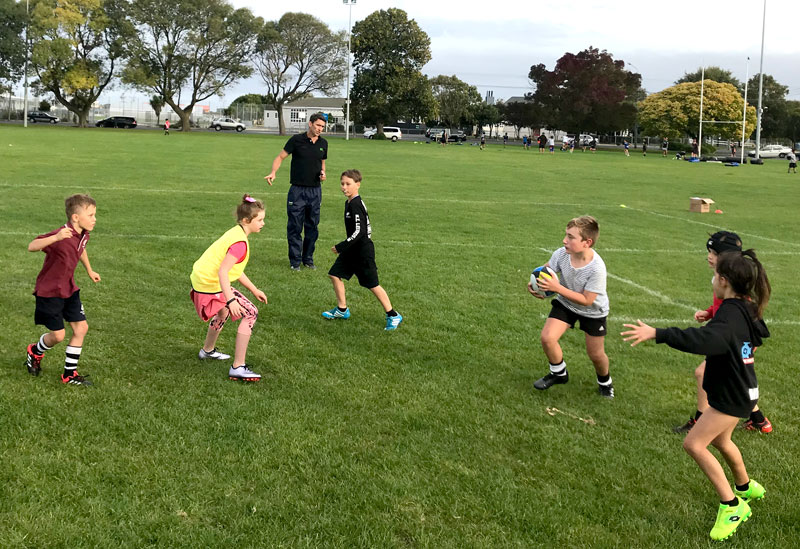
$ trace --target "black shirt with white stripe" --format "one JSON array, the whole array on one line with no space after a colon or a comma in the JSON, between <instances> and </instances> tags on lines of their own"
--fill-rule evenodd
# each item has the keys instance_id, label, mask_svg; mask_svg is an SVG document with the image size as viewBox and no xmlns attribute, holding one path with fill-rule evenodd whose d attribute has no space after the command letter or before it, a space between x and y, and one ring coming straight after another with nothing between
<instances>
[{"instance_id":1,"label":"black shirt with white stripe","mask_svg":"<svg viewBox=\"0 0 800 549\"><path fill-rule=\"evenodd\" d=\"M347 238L335 246L339 254L356 255L370 255L374 256L374 246L371 239L371 226L366 207L359 194L345 203L344 218Z\"/></svg>"}]
</instances>

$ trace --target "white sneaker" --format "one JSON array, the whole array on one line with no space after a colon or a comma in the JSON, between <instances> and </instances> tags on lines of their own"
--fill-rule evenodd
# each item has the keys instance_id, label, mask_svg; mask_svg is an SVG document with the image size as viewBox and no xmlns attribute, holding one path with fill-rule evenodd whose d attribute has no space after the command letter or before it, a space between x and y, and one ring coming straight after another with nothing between
<instances>
[{"instance_id":1,"label":"white sneaker","mask_svg":"<svg viewBox=\"0 0 800 549\"><path fill-rule=\"evenodd\" d=\"M239 367L230 367L229 372L229 379L234 380L248 381L252 382L261 380L261 375L250 370L246 364Z\"/></svg>"},{"instance_id":2,"label":"white sneaker","mask_svg":"<svg viewBox=\"0 0 800 549\"><path fill-rule=\"evenodd\" d=\"M208 359L223 360L227 360L231 358L230 355L219 352L215 347L212 351L206 352L202 347L198 356L202 360Z\"/></svg>"}]
</instances>

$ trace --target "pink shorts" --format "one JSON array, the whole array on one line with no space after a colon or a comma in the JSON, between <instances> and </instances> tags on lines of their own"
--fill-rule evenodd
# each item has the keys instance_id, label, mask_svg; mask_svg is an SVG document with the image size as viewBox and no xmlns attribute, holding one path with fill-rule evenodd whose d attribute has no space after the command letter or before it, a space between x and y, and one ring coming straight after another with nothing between
<instances>
[{"instance_id":1,"label":"pink shorts","mask_svg":"<svg viewBox=\"0 0 800 549\"><path fill-rule=\"evenodd\" d=\"M195 306L197 314L204 322L208 322L212 318L222 309L226 307L226 301L223 292L214 294L202 293L191 290L190 296Z\"/></svg>"}]
</instances>

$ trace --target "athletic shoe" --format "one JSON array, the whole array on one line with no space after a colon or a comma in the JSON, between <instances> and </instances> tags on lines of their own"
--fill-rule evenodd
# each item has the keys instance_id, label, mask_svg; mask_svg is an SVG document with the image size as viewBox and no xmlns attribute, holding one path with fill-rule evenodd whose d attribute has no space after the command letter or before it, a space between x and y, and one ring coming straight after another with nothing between
<instances>
[{"instance_id":1,"label":"athletic shoe","mask_svg":"<svg viewBox=\"0 0 800 549\"><path fill-rule=\"evenodd\" d=\"M753 422L752 420L748 420L743 424L742 429L752 431L757 431L766 434L772 432L773 428L771 422L765 417L764 421L760 423Z\"/></svg>"},{"instance_id":2,"label":"athletic shoe","mask_svg":"<svg viewBox=\"0 0 800 549\"><path fill-rule=\"evenodd\" d=\"M290 269L293 271L297 271L298 272L301 270L299 265L290 265Z\"/></svg>"},{"instance_id":3,"label":"athletic shoe","mask_svg":"<svg viewBox=\"0 0 800 549\"><path fill-rule=\"evenodd\" d=\"M219 352L216 347L207 353L202 347L197 357L201 360L211 359L218 360L227 360L231 358L230 355Z\"/></svg>"},{"instance_id":4,"label":"athletic shoe","mask_svg":"<svg viewBox=\"0 0 800 549\"><path fill-rule=\"evenodd\" d=\"M315 270L317 269L316 265L312 262L303 263L303 265L307 268L311 270Z\"/></svg>"},{"instance_id":5,"label":"athletic shoe","mask_svg":"<svg viewBox=\"0 0 800 549\"><path fill-rule=\"evenodd\" d=\"M556 375L551 372L546 375L535 382L534 383L534 387L538 390L545 390L556 384L564 384L568 382L568 373L566 373L562 376Z\"/></svg>"},{"instance_id":6,"label":"athletic shoe","mask_svg":"<svg viewBox=\"0 0 800 549\"><path fill-rule=\"evenodd\" d=\"M766 492L765 488L754 480L750 479L748 489L745 491L740 491L734 488L734 492L736 496L747 502L758 500L763 498Z\"/></svg>"},{"instance_id":7,"label":"athletic shoe","mask_svg":"<svg viewBox=\"0 0 800 549\"><path fill-rule=\"evenodd\" d=\"M34 348L35 344L30 344L27 348L27 354L26 363L27 369L29 374L36 376L40 375L41 369L40 364L44 354L35 354Z\"/></svg>"},{"instance_id":8,"label":"athletic shoe","mask_svg":"<svg viewBox=\"0 0 800 549\"><path fill-rule=\"evenodd\" d=\"M229 369L229 379L234 380L246 381L251 382L259 381L261 378L260 374L256 373L249 369L248 365L245 364L237 368L231 367Z\"/></svg>"},{"instance_id":9,"label":"athletic shoe","mask_svg":"<svg viewBox=\"0 0 800 549\"><path fill-rule=\"evenodd\" d=\"M78 374L78 373L75 369L72 374L68 376L62 374L61 379L62 384L76 385L91 386L93 385L92 381L88 379L88 376L82 376Z\"/></svg>"},{"instance_id":10,"label":"athletic shoe","mask_svg":"<svg viewBox=\"0 0 800 549\"><path fill-rule=\"evenodd\" d=\"M693 427L696 423L696 419L692 417L685 424L678 426L672 428L674 433L683 434L688 433Z\"/></svg>"},{"instance_id":11,"label":"athletic shoe","mask_svg":"<svg viewBox=\"0 0 800 549\"><path fill-rule=\"evenodd\" d=\"M598 385L599 393L602 397L610 399L614 399L614 390L613 385Z\"/></svg>"},{"instance_id":12,"label":"athletic shoe","mask_svg":"<svg viewBox=\"0 0 800 549\"><path fill-rule=\"evenodd\" d=\"M397 329L397 328L403 320L403 317L399 313L393 316L386 315L386 322L385 331L391 331Z\"/></svg>"},{"instance_id":13,"label":"athletic shoe","mask_svg":"<svg viewBox=\"0 0 800 549\"><path fill-rule=\"evenodd\" d=\"M724 540L733 535L736 530L742 523L747 521L751 514L751 510L747 502L740 499L738 505L730 506L724 504L720 504L715 524L710 533L710 537L714 540Z\"/></svg>"},{"instance_id":14,"label":"athletic shoe","mask_svg":"<svg viewBox=\"0 0 800 549\"><path fill-rule=\"evenodd\" d=\"M346 308L345 311L341 311L338 307L335 307L330 310L322 312L322 316L327 319L347 319L350 317L350 313L349 308Z\"/></svg>"}]
</instances>

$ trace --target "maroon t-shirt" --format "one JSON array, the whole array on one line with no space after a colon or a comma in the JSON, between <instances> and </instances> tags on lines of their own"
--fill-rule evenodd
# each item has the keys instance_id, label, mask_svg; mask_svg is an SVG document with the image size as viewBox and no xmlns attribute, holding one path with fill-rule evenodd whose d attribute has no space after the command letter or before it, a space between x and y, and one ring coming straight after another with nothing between
<instances>
[{"instance_id":1,"label":"maroon t-shirt","mask_svg":"<svg viewBox=\"0 0 800 549\"><path fill-rule=\"evenodd\" d=\"M53 297L68 298L78 290L74 277L74 271L85 249L90 236L88 230L78 234L71 226L67 225L72 230L72 237L54 243L44 248L45 258L43 266L37 278L34 294L40 297ZM51 236L59 232L63 227L37 237L39 239Z\"/></svg>"}]
</instances>

